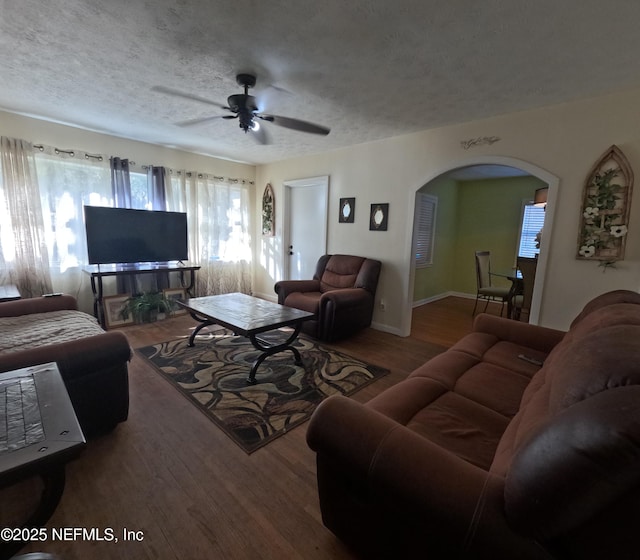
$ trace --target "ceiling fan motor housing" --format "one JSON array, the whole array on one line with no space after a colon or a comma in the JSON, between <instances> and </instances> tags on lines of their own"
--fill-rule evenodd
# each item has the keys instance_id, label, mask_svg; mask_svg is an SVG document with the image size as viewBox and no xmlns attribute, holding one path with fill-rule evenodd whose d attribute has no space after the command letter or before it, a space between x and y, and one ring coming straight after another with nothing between
<instances>
[{"instance_id":1,"label":"ceiling fan motor housing","mask_svg":"<svg viewBox=\"0 0 640 560\"><path fill-rule=\"evenodd\" d=\"M255 97L244 94L236 94L228 97L227 101L230 110L238 115L240 128L246 132L253 127L254 113L258 111Z\"/></svg>"},{"instance_id":2,"label":"ceiling fan motor housing","mask_svg":"<svg viewBox=\"0 0 640 560\"><path fill-rule=\"evenodd\" d=\"M238 113L244 110L251 112L257 112L258 110L256 101L255 97L250 95L240 94L235 94L228 97L227 101L228 105L232 112Z\"/></svg>"}]
</instances>

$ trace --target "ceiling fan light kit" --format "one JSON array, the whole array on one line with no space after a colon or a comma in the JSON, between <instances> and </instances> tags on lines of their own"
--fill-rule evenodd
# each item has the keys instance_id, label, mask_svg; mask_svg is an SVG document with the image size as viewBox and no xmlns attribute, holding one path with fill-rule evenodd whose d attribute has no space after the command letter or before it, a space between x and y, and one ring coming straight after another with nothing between
<instances>
[{"instance_id":1,"label":"ceiling fan light kit","mask_svg":"<svg viewBox=\"0 0 640 560\"><path fill-rule=\"evenodd\" d=\"M293 118L264 114L259 114L257 99L248 93L249 89L256 85L257 80L255 75L245 73L241 73L236 76L236 82L244 89L244 93L230 95L227 99L227 106L222 105L208 99L157 85L153 90L217 106L229 111L234 114L200 118L175 123L179 126L189 126L206 123L218 118L229 119L238 119L240 128L246 133L251 131L259 143L268 144L269 140L265 130L261 128L257 119L268 122L281 127L301 132L322 135L329 135L330 129L323 126Z\"/></svg>"}]
</instances>

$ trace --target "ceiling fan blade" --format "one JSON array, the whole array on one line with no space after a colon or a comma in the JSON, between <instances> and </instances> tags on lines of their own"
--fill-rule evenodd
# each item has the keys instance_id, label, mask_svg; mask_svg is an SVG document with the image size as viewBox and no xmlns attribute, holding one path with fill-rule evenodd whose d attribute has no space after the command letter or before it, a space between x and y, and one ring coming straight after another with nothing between
<instances>
[{"instance_id":1,"label":"ceiling fan blade","mask_svg":"<svg viewBox=\"0 0 640 560\"><path fill-rule=\"evenodd\" d=\"M254 115L259 118L271 122L276 125L298 131L316 134L325 135L329 134L330 130L329 128L297 119L273 115Z\"/></svg>"},{"instance_id":2,"label":"ceiling fan blade","mask_svg":"<svg viewBox=\"0 0 640 560\"><path fill-rule=\"evenodd\" d=\"M192 94L184 92L171 88L163 86L154 86L150 89L154 91L184 98L204 103L215 106L221 108L228 109L228 107L220 103Z\"/></svg>"},{"instance_id":3,"label":"ceiling fan blade","mask_svg":"<svg viewBox=\"0 0 640 560\"><path fill-rule=\"evenodd\" d=\"M205 117L187 120L174 123L177 126L182 127L186 127L204 124L208 123L215 120L223 118L224 119L233 118L237 118L233 116L225 116L227 115L219 116L215 116Z\"/></svg>"}]
</instances>

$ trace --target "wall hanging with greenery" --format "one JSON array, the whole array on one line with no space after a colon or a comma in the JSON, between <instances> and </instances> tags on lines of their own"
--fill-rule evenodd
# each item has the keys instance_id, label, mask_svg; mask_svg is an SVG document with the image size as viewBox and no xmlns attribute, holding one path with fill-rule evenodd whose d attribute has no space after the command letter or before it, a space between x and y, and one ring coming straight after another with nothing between
<instances>
[{"instance_id":1,"label":"wall hanging with greenery","mask_svg":"<svg viewBox=\"0 0 640 560\"><path fill-rule=\"evenodd\" d=\"M262 233L266 236L273 236L275 233L275 197L271 184L267 184L262 199Z\"/></svg>"},{"instance_id":2,"label":"wall hanging with greenery","mask_svg":"<svg viewBox=\"0 0 640 560\"><path fill-rule=\"evenodd\" d=\"M577 252L577 259L596 260L605 267L612 266L617 260L623 260L628 229L633 183L633 173L627 159L619 148L613 144L603 155L590 170L584 187Z\"/></svg>"}]
</instances>

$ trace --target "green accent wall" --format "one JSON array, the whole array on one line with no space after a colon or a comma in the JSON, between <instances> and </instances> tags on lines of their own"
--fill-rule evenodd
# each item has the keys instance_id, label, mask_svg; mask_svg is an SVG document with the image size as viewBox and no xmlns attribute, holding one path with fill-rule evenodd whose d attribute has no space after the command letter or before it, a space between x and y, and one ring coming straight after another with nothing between
<instances>
[{"instance_id":1,"label":"green accent wall","mask_svg":"<svg viewBox=\"0 0 640 560\"><path fill-rule=\"evenodd\" d=\"M438 198L433 255L433 265L425 268L416 269L414 287L414 301L419 301L452 290L451 283L455 270L458 221L457 213L459 189L458 182L445 176L440 176L432 181L420 190Z\"/></svg>"},{"instance_id":2,"label":"green accent wall","mask_svg":"<svg viewBox=\"0 0 640 560\"><path fill-rule=\"evenodd\" d=\"M445 177L437 178L419 190L438 197L434 254L434 264L430 267L416 270L414 286L414 301L421 301L448 292L457 292L476 295L476 286L474 254L476 250L491 250L492 270L496 272L511 270L515 262L523 200L532 200L535 189L546 185L534 176L458 182ZM505 279L503 285L508 286L509 282Z\"/></svg>"}]
</instances>

